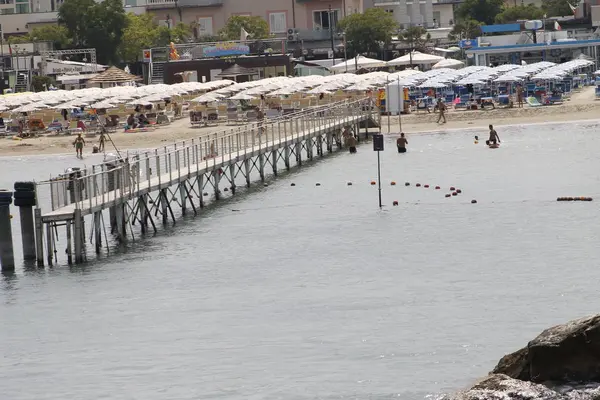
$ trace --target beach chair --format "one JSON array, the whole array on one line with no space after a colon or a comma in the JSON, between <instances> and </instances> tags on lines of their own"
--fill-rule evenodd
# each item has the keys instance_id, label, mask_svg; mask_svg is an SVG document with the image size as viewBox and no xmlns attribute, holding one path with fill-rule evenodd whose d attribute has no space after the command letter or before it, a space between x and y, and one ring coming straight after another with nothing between
<instances>
[{"instance_id":1,"label":"beach chair","mask_svg":"<svg viewBox=\"0 0 600 400\"><path fill-rule=\"evenodd\" d=\"M528 97L526 99L527 104L531 107L538 107L543 105L538 101L538 99L532 96Z\"/></svg>"}]
</instances>

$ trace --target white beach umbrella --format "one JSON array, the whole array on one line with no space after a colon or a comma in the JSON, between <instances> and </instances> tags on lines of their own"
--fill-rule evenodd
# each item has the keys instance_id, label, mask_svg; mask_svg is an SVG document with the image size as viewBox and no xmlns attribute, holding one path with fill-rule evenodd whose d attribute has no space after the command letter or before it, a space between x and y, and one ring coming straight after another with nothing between
<instances>
[{"instance_id":1,"label":"white beach umbrella","mask_svg":"<svg viewBox=\"0 0 600 400\"><path fill-rule=\"evenodd\" d=\"M242 92L230 97L230 100L253 100L255 97L246 93Z\"/></svg>"},{"instance_id":2,"label":"white beach umbrella","mask_svg":"<svg viewBox=\"0 0 600 400\"><path fill-rule=\"evenodd\" d=\"M217 93L211 92L204 94L195 98L190 101L195 102L211 102L218 101L224 97L226 96Z\"/></svg>"},{"instance_id":3,"label":"white beach umbrella","mask_svg":"<svg viewBox=\"0 0 600 400\"><path fill-rule=\"evenodd\" d=\"M37 110L49 108L49 106L45 104L39 102L37 103L26 104L24 105L16 108L11 111L15 112L30 112L37 111Z\"/></svg>"},{"instance_id":4,"label":"white beach umbrella","mask_svg":"<svg viewBox=\"0 0 600 400\"><path fill-rule=\"evenodd\" d=\"M356 71L356 69L369 68L376 68L383 67L387 66L387 62L380 60L369 58L360 55L356 57L337 64L329 68L332 72Z\"/></svg>"},{"instance_id":5,"label":"white beach umbrella","mask_svg":"<svg viewBox=\"0 0 600 400\"><path fill-rule=\"evenodd\" d=\"M392 60L388 62L388 66L393 66L410 65L412 59L412 64L434 64L444 59L444 57L414 51L414 52L407 54Z\"/></svg>"},{"instance_id":6,"label":"white beach umbrella","mask_svg":"<svg viewBox=\"0 0 600 400\"><path fill-rule=\"evenodd\" d=\"M452 59L445 59L438 62L432 66L432 70L433 69L447 68L456 69L464 67L464 62L458 60Z\"/></svg>"},{"instance_id":7,"label":"white beach umbrella","mask_svg":"<svg viewBox=\"0 0 600 400\"><path fill-rule=\"evenodd\" d=\"M91 104L91 106L89 107L96 109L107 109L114 108L117 106L105 100L95 103Z\"/></svg>"}]
</instances>

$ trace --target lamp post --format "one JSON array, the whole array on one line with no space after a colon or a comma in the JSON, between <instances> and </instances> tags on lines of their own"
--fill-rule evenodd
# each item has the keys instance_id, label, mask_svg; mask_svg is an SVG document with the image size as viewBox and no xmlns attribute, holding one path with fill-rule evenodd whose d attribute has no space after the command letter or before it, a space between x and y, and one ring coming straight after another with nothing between
<instances>
[{"instance_id":1,"label":"lamp post","mask_svg":"<svg viewBox=\"0 0 600 400\"><path fill-rule=\"evenodd\" d=\"M332 59L334 62L335 58L334 36L333 34L333 21L331 5L329 5L328 10L328 15L330 36L332 55Z\"/></svg>"},{"instance_id":2,"label":"lamp post","mask_svg":"<svg viewBox=\"0 0 600 400\"><path fill-rule=\"evenodd\" d=\"M344 53L344 57L346 65L346 74L348 71L348 65L347 52L347 48L346 35L345 30L343 33L342 31L343 39Z\"/></svg>"}]
</instances>

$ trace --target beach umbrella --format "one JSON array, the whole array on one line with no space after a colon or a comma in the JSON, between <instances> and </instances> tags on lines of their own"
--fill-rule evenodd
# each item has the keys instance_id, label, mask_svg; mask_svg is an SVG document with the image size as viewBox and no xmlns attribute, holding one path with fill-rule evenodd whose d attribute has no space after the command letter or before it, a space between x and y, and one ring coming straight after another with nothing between
<instances>
[{"instance_id":1,"label":"beach umbrella","mask_svg":"<svg viewBox=\"0 0 600 400\"><path fill-rule=\"evenodd\" d=\"M387 62L380 60L369 58L360 55L352 59L349 59L344 62L339 63L329 68L332 72L356 71L356 69L369 68L374 68L383 67L387 66Z\"/></svg>"},{"instance_id":2,"label":"beach umbrella","mask_svg":"<svg viewBox=\"0 0 600 400\"><path fill-rule=\"evenodd\" d=\"M464 62L458 60L452 59L445 59L438 62L432 66L432 69L448 68L452 69L456 69L464 67Z\"/></svg>"},{"instance_id":3,"label":"beach umbrella","mask_svg":"<svg viewBox=\"0 0 600 400\"><path fill-rule=\"evenodd\" d=\"M407 54L392 60L387 63L390 66L398 66L405 65L416 64L434 64L444 59L444 57L414 51L414 52Z\"/></svg>"},{"instance_id":4,"label":"beach umbrella","mask_svg":"<svg viewBox=\"0 0 600 400\"><path fill-rule=\"evenodd\" d=\"M30 112L37 111L37 110L49 108L49 106L45 104L39 102L37 103L26 104L11 110L14 112Z\"/></svg>"},{"instance_id":5,"label":"beach umbrella","mask_svg":"<svg viewBox=\"0 0 600 400\"><path fill-rule=\"evenodd\" d=\"M241 92L231 97L230 100L253 100L255 97L246 93Z\"/></svg>"},{"instance_id":6,"label":"beach umbrella","mask_svg":"<svg viewBox=\"0 0 600 400\"><path fill-rule=\"evenodd\" d=\"M104 109L115 108L116 106L105 100L93 104L89 107L96 109Z\"/></svg>"}]
</instances>

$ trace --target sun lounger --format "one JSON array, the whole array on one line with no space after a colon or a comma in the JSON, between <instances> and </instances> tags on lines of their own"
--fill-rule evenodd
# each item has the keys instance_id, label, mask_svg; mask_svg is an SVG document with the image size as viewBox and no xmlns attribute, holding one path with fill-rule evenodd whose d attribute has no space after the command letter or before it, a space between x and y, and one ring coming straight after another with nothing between
<instances>
[{"instance_id":1,"label":"sun lounger","mask_svg":"<svg viewBox=\"0 0 600 400\"><path fill-rule=\"evenodd\" d=\"M543 105L537 100L537 98L530 96L531 97L527 97L526 100L527 104L531 107L538 107Z\"/></svg>"}]
</instances>

